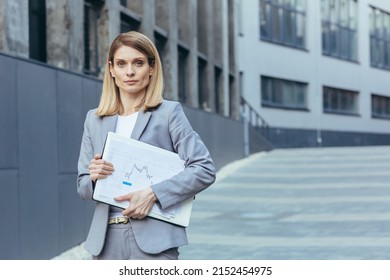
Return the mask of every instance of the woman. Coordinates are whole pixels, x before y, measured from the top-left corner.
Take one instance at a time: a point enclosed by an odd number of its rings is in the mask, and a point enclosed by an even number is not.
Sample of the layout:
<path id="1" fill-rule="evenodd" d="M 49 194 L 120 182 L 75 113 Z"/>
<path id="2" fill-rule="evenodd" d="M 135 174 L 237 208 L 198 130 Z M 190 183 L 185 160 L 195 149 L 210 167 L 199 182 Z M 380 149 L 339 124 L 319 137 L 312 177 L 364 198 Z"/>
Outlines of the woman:
<path id="1" fill-rule="evenodd" d="M 115 166 L 100 158 L 107 132 L 112 131 L 155 146 L 177 153 L 185 162 L 185 170 L 170 179 L 141 190 L 117 197 L 118 201 L 129 201 L 129 207 L 125 210 L 97 202 L 90 230 L 84 246 L 92 255 L 94 259 L 178 259 L 178 247 L 188 243 L 185 228 L 151 218 L 147 216 L 154 203 L 158 203 L 162 209 L 175 205 L 192 197 L 212 184 L 215 179 L 215 169 L 209 152 L 196 132 L 194 132 L 178 102 L 163 100 L 163 76 L 161 62 L 156 47 L 146 36 L 137 32 L 127 32 L 116 37 L 110 46 L 103 83 L 102 97 L 98 108 L 88 112 L 85 122 L 78 165 L 78 193 L 84 200 L 91 200 L 96 180 L 105 178 L 113 173 Z"/>

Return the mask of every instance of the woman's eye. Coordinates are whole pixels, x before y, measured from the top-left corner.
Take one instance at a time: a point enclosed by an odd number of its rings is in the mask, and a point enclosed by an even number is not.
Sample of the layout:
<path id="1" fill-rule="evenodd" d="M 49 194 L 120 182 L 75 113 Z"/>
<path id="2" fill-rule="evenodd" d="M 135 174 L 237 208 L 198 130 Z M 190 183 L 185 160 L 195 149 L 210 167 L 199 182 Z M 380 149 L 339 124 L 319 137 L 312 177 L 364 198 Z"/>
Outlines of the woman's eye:
<path id="1" fill-rule="evenodd" d="M 117 65 L 119 67 L 124 67 L 125 65 L 125 63 L 123 62 L 118 62 Z"/>
<path id="2" fill-rule="evenodd" d="M 143 65 L 143 61 L 136 61 L 135 64 L 137 66 L 142 66 Z"/>

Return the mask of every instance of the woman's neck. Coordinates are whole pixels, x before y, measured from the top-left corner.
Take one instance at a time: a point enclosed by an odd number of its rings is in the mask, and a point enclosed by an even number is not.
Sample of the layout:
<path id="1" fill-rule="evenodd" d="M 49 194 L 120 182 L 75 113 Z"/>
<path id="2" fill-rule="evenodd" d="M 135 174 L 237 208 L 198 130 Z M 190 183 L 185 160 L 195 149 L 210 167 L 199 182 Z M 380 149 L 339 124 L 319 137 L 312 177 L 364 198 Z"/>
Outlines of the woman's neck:
<path id="1" fill-rule="evenodd" d="M 139 106 L 142 102 L 143 99 L 145 95 L 145 93 L 140 94 L 124 93 L 120 93 L 120 95 L 122 106 L 122 110 L 119 115 L 125 116 L 130 115 L 138 111 Z"/>

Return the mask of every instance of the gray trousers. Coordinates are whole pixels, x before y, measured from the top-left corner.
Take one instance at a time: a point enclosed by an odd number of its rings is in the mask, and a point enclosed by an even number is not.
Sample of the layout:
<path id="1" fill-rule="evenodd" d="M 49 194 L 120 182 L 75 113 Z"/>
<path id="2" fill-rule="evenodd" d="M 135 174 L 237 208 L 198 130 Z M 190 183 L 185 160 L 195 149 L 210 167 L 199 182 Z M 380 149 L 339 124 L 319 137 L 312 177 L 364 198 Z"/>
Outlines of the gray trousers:
<path id="1" fill-rule="evenodd" d="M 104 247 L 100 255 L 96 256 L 92 256 L 92 259 L 97 260 L 165 260 L 177 260 L 179 255 L 178 248 L 172 248 L 158 254 L 148 254 L 142 251 L 138 246 L 135 239 L 131 225 L 131 222 L 126 224 L 116 224 L 108 225 Z"/>

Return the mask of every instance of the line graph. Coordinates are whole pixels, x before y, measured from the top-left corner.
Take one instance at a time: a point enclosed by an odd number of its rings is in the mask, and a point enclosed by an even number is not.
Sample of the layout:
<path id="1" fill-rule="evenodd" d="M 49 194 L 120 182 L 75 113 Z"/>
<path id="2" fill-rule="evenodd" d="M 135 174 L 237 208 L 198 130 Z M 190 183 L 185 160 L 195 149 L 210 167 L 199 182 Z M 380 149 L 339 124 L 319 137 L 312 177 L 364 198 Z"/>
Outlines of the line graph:
<path id="1" fill-rule="evenodd" d="M 114 166 L 114 172 L 109 176 L 103 179 L 98 180 L 96 185 L 93 196 L 95 200 L 110 204 L 125 209 L 132 201 L 116 201 L 115 197 L 140 190 L 151 186 L 161 184 L 162 189 L 170 184 L 164 185 L 164 180 L 174 180 L 173 177 L 178 176 L 185 168 L 185 163 L 178 155 L 173 152 L 168 151 L 155 146 L 109 132 L 107 137 L 103 155 L 103 159 L 111 162 Z M 154 204 L 148 215 L 152 217 L 184 226 L 188 225 L 190 215 L 192 206 L 192 198 L 162 210 L 158 204 Z"/>
<path id="2" fill-rule="evenodd" d="M 125 179 L 128 179 L 126 180 L 131 181 L 132 176 L 135 171 L 136 173 L 136 175 L 139 176 L 144 173 L 145 173 L 145 178 L 149 180 L 151 185 L 153 185 L 153 180 L 152 182 L 153 175 L 150 175 L 149 172 L 149 167 L 150 166 L 146 165 L 142 167 L 141 168 L 136 165 L 138 164 L 133 164 L 131 171 L 127 172 L 125 172 Z"/>

